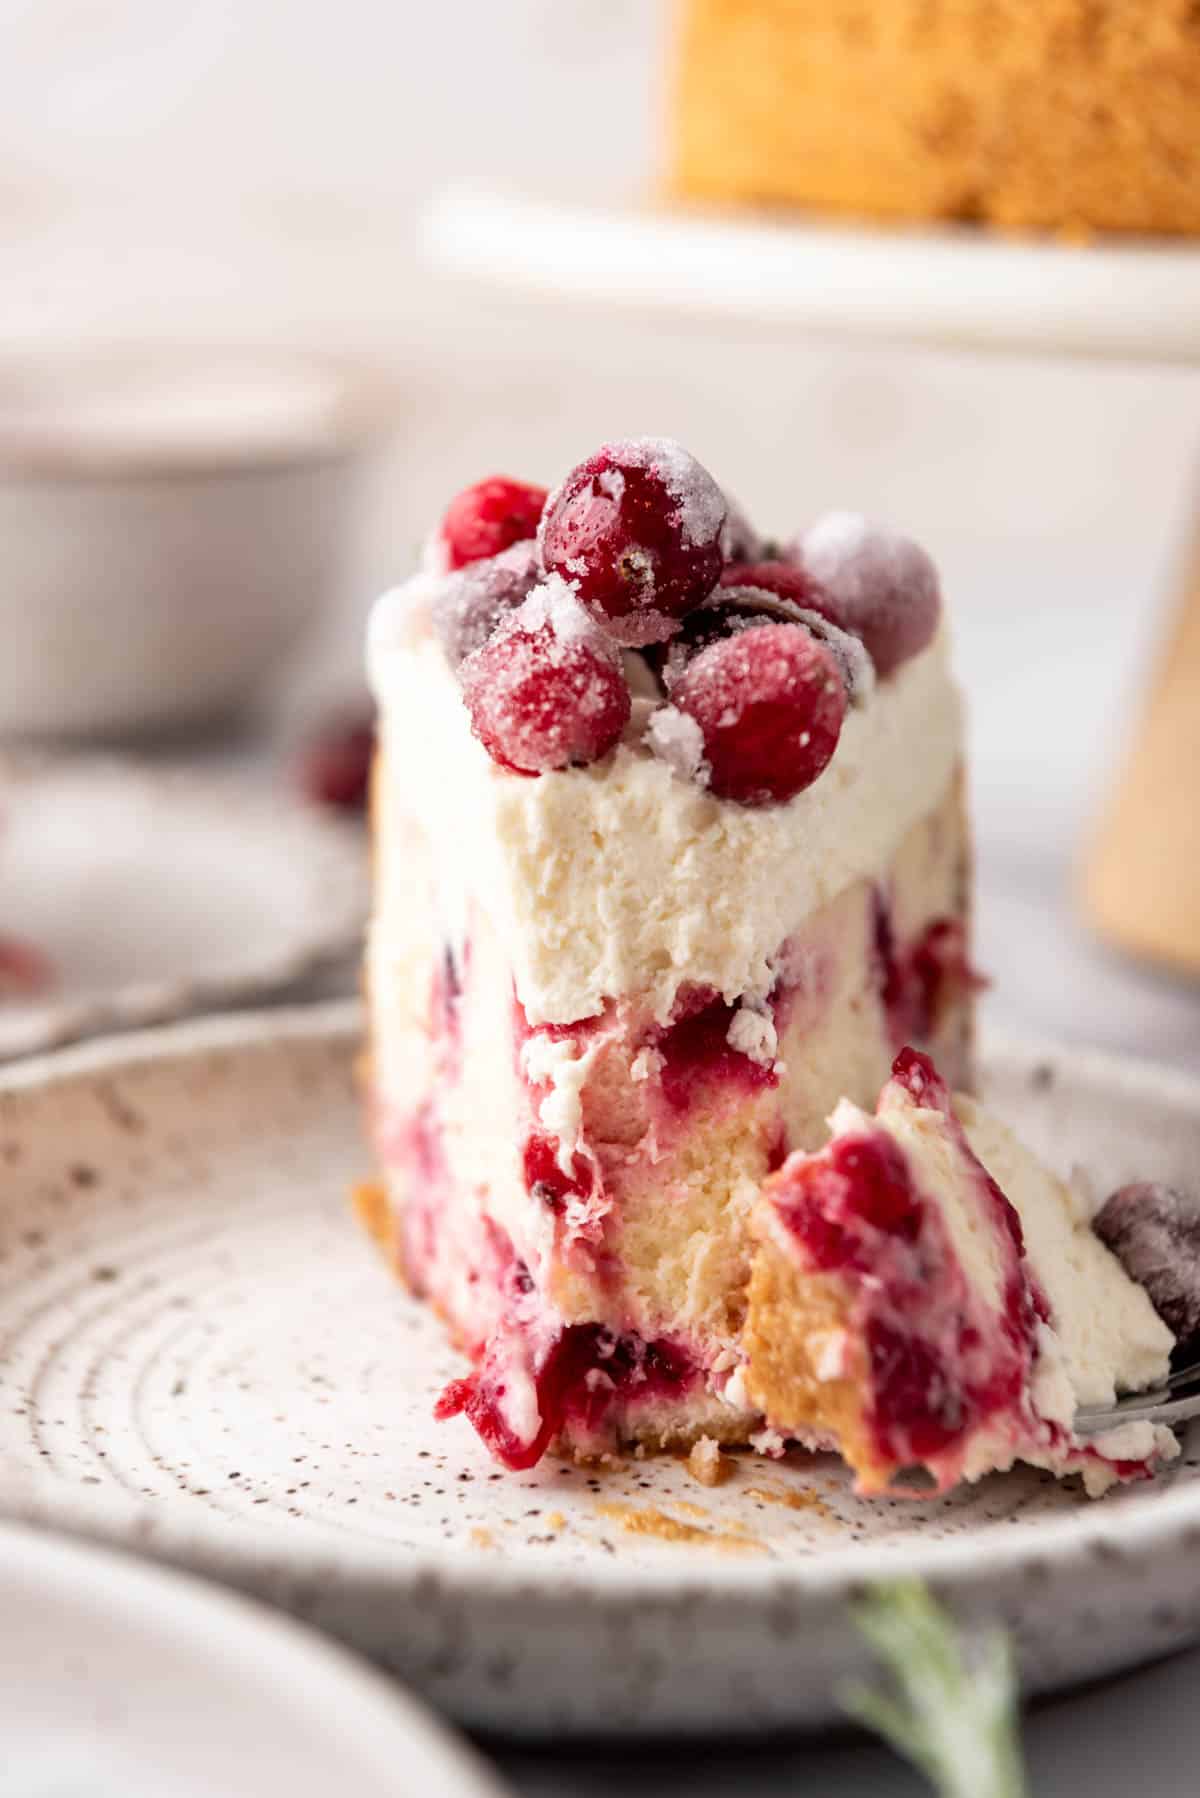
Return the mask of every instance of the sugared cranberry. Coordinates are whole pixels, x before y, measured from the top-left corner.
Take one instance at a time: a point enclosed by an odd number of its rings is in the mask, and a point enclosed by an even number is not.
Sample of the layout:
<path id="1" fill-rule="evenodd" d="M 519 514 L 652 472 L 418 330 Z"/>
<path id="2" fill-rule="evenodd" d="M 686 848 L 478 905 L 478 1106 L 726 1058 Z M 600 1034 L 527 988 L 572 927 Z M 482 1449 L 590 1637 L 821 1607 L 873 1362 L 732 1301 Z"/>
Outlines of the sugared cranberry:
<path id="1" fill-rule="evenodd" d="M 320 730 L 304 751 L 299 770 L 300 783 L 307 796 L 315 802 L 348 812 L 363 812 L 367 803 L 371 767 L 375 751 L 376 735 L 374 719 L 366 714 L 337 719 Z"/>
<path id="2" fill-rule="evenodd" d="M 835 623 L 839 622 L 830 600 L 816 581 L 802 568 L 793 563 L 780 560 L 762 561 L 736 561 L 728 563 L 721 576 L 721 586 L 726 587 L 751 587 L 770 593 L 803 609 L 820 613 Z"/>
<path id="3" fill-rule="evenodd" d="M 826 596 L 820 608 L 837 623 L 860 638 L 871 655 L 881 678 L 925 648 L 936 633 L 941 609 L 940 586 L 935 566 L 925 551 L 912 540 L 871 523 L 859 514 L 833 512 L 820 519 L 800 538 L 794 549 L 796 563 Z"/>
<path id="4" fill-rule="evenodd" d="M 869 696 L 875 681 L 875 667 L 861 640 L 838 621 L 835 607 L 825 592 L 796 566 L 777 560 L 735 565 L 724 572 L 718 592 L 686 620 L 680 638 L 670 645 L 667 654 L 678 662 L 681 645 L 686 650 L 689 638 L 697 642 L 770 621 L 802 623 L 833 656 L 851 701 L 861 702 Z M 664 670 L 669 685 L 671 671 Z"/>
<path id="5" fill-rule="evenodd" d="M 512 771 L 532 775 L 595 761 L 615 744 L 629 718 L 632 705 L 618 655 L 560 582 L 540 586 L 496 633 L 462 663 L 461 680 L 472 729 L 494 760 Z"/>
<path id="6" fill-rule="evenodd" d="M 786 801 L 815 782 L 836 749 L 846 708 L 846 693 L 833 659 L 801 625 L 767 624 L 713 643 L 692 658 L 673 685 L 670 696 L 675 707 L 696 720 L 702 730 L 712 792 L 752 806 Z"/>
<path id="7" fill-rule="evenodd" d="M 720 539 L 726 516 L 726 500 L 709 473 L 675 442 L 646 438 L 611 444 L 573 470 L 546 503 L 539 538 L 544 566 L 574 585 L 583 604 L 604 622 L 615 640 L 629 648 L 664 641 L 674 633 L 679 619 L 708 595 L 720 576 L 722 561 Z"/>
<path id="8" fill-rule="evenodd" d="M 484 645 L 504 617 L 519 607 L 541 578 L 534 541 L 529 538 L 487 559 L 474 561 L 439 580 L 430 603 L 434 628 L 452 667 L 457 668 L 468 655 Z"/>
<path id="9" fill-rule="evenodd" d="M 460 568 L 473 561 L 492 556 L 535 535 L 547 494 L 546 489 L 504 477 L 490 477 L 463 490 L 450 501 L 439 529 L 450 569 Z"/>
<path id="10" fill-rule="evenodd" d="M 1095 1231 L 1121 1262 L 1129 1276 L 1145 1289 L 1156 1311 L 1184 1346 L 1200 1334 L 1200 1200 L 1161 1182 L 1141 1181 L 1122 1186 L 1109 1197 L 1094 1220 Z"/>

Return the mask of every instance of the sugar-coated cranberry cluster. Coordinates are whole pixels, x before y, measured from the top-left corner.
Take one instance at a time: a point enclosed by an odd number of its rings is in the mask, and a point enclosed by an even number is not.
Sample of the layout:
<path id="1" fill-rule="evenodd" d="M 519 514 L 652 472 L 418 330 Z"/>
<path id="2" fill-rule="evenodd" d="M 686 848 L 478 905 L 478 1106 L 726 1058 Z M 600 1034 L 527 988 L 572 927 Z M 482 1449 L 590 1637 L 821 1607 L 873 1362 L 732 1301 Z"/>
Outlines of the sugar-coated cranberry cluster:
<path id="1" fill-rule="evenodd" d="M 883 679 L 929 643 L 937 628 L 941 600 L 934 565 L 916 544 L 849 513 L 831 513 L 779 552 L 767 548 L 703 466 L 671 439 L 642 438 L 609 444 L 573 469 L 554 492 L 502 477 L 485 480 L 454 497 L 434 539 L 443 570 L 434 604 L 435 628 L 459 677 L 473 730 L 497 764 L 532 776 L 597 760 L 615 745 L 630 719 L 631 697 L 622 652 L 640 652 L 662 698 L 646 730 L 649 745 L 719 797 L 757 806 L 786 801 L 816 781 L 836 749 L 848 703 L 872 673 Z"/>

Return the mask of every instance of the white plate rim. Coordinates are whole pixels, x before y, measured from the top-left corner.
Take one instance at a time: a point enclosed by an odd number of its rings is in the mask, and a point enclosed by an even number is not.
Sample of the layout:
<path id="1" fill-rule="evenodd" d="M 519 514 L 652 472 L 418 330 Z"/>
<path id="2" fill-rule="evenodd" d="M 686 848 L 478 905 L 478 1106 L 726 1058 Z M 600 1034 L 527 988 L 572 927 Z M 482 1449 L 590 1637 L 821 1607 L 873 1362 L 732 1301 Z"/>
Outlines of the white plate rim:
<path id="1" fill-rule="evenodd" d="M 267 1662 L 292 1690 L 301 1685 L 337 1718 L 337 1728 L 352 1731 L 360 1745 L 367 1741 L 383 1775 L 387 1758 L 419 1746 L 428 1771 L 455 1783 L 438 1786 L 447 1798 L 503 1798 L 503 1790 L 480 1758 L 409 1691 L 339 1644 L 281 1612 L 191 1572 L 164 1569 L 113 1546 L 102 1547 L 21 1524 L 0 1522 L 0 1584 L 8 1567 L 19 1561 L 22 1577 L 39 1576 L 49 1590 L 58 1585 L 102 1597 L 114 1594 L 118 1603 L 129 1608 L 136 1601 L 140 1621 L 210 1641 L 217 1637 L 260 1674 Z"/>
<path id="2" fill-rule="evenodd" d="M 1159 363 L 1200 361 L 1200 247 L 1183 239 L 1102 237 L 1078 246 L 1030 235 L 1019 239 L 957 225 L 885 225 L 812 214 L 718 211 L 620 195 L 563 197 L 547 191 L 511 190 L 479 181 L 457 181 L 436 193 L 420 224 L 423 254 L 441 272 L 558 297 L 800 327 L 834 335 L 1038 353 L 1064 353 Z"/>
<path id="3" fill-rule="evenodd" d="M 7 785 L 76 765 L 99 777 L 142 779 L 186 805 L 195 797 L 210 806 L 215 795 L 236 792 L 240 805 L 257 809 L 267 830 L 285 808 L 290 827 L 308 833 L 306 866 L 319 861 L 328 877 L 323 893 L 328 906 L 304 937 L 262 955 L 254 967 L 223 973 L 201 971 L 127 985 L 86 999 L 56 999 L 54 989 L 22 1008 L 31 1013 L 19 1035 L 0 1033 L 0 1063 L 36 1056 L 90 1039 L 164 1024 L 199 1013 L 247 1006 L 287 991 L 343 962 L 362 942 L 366 913 L 365 883 L 354 870 L 363 863 L 362 826 L 287 792 L 239 776 L 236 770 L 156 763 L 143 757 L 90 753 L 72 756 L 47 750 L 0 750 L 0 800 Z"/>
<path id="4" fill-rule="evenodd" d="M 1078 1510 L 1013 1533 L 996 1521 L 955 1540 L 914 1539 L 906 1548 L 904 1571 L 946 1590 L 1014 1573 L 1036 1561 L 1063 1567 L 1102 1557 L 1126 1563 L 1168 1551 L 1173 1542 L 1192 1551 L 1200 1547 L 1200 1484 L 1200 1478 L 1176 1488 L 1124 1494 L 1118 1507 L 1081 1499 Z M 896 1577 L 895 1551 L 866 1543 L 852 1543 L 790 1562 L 740 1560 L 694 1567 L 600 1563 L 584 1571 L 555 1569 L 553 1592 L 538 1599 L 627 1609 L 642 1599 L 726 1596 L 760 1604 L 770 1598 L 829 1600 L 853 1593 L 874 1579 Z M 94 1074 L 116 1075 L 144 1064 L 227 1050 L 265 1048 L 290 1039 L 351 1044 L 362 1032 L 364 1008 L 356 1000 L 205 1018 L 96 1042 L 0 1068 L 0 1095 Z M 7 1513 L 18 1520 L 129 1545 L 166 1559 L 183 1559 L 211 1570 L 289 1565 L 304 1557 L 280 1552 L 278 1535 L 268 1527 L 240 1520 L 235 1529 L 202 1510 L 180 1525 L 168 1514 L 106 1495 L 65 1501 L 57 1491 L 51 1501 L 22 1501 Z M 348 1534 L 337 1544 L 336 1576 L 378 1593 L 382 1579 L 399 1596 L 434 1582 L 447 1597 L 520 1604 L 530 1593 L 531 1573 L 516 1560 L 469 1560 L 452 1546 L 393 1554 L 385 1569 L 377 1546 Z M 1080 1075 L 1161 1097 L 1200 1116 L 1200 1079 L 1147 1061 L 995 1033 L 980 1060 L 1074 1068 Z M 348 1167 L 347 1191 L 363 1169 Z"/>

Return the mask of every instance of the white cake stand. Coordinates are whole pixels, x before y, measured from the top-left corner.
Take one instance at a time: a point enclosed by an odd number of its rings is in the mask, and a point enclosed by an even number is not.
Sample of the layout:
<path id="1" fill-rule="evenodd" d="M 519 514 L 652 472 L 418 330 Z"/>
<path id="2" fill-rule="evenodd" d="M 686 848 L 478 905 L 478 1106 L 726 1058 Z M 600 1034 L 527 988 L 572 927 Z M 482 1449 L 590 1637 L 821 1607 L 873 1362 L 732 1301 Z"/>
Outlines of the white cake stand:
<path id="1" fill-rule="evenodd" d="M 966 228 L 871 228 L 802 220 L 781 222 L 571 200 L 458 184 L 437 195 L 422 226 L 426 253 L 438 269 L 517 288 L 600 303 L 622 303 L 870 338 L 1135 360 L 1200 363 L 1200 250 L 1160 243 L 1073 246 L 1031 239 L 1016 241 Z"/>
<path id="2" fill-rule="evenodd" d="M 1200 246 L 1166 241 L 1107 241 L 1077 247 L 1033 238 L 1018 240 L 963 227 L 883 227 L 705 214 L 663 207 L 590 203 L 460 184 L 439 194 L 423 222 L 426 253 L 443 270 L 563 299 L 634 306 L 842 337 L 1133 362 L 1200 366 Z M 1196 507 L 1194 559 L 1137 736 L 1083 870 L 1081 901 L 1091 924 L 1112 943 L 1178 971 L 1200 975 L 1200 710 L 1200 505 Z"/>

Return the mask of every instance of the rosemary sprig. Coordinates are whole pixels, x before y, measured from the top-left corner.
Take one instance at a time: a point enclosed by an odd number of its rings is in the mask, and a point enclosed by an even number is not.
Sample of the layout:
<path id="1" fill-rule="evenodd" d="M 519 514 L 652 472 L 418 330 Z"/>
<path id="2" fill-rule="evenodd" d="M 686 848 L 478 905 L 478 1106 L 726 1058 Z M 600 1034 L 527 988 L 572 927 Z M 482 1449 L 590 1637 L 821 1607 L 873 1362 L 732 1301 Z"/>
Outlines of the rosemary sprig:
<path id="1" fill-rule="evenodd" d="M 854 1609 L 856 1622 L 891 1677 L 889 1691 L 857 1686 L 843 1695 L 844 1706 L 853 1717 L 878 1733 L 928 1776 L 941 1798 L 1028 1798 L 1019 1737 L 1017 1684 L 1011 1646 L 1005 1633 L 997 1629 L 972 1642 L 966 1642 L 953 1621 L 920 1581 L 902 1580 L 879 1585 Z"/>

